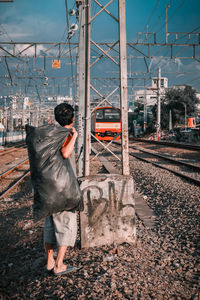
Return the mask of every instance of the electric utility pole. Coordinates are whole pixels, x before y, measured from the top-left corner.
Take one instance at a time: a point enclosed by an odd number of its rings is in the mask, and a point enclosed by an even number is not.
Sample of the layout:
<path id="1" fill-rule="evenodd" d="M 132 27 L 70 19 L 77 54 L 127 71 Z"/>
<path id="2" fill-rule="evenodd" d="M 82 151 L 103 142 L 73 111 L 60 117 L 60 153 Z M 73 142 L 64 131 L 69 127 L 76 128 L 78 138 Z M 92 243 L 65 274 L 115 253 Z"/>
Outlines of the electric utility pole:
<path id="1" fill-rule="evenodd" d="M 147 98 L 146 87 L 145 85 L 144 98 L 144 134 L 146 132 L 147 122 Z"/>
<path id="2" fill-rule="evenodd" d="M 127 62 L 126 41 L 126 25 L 125 4 L 125 0 L 118 0 L 119 18 L 119 32 L 120 54 L 120 100 L 121 116 L 122 136 L 121 134 L 122 142 L 122 175 L 129 175 L 129 161 L 128 140 L 128 111 L 127 90 Z"/>
<path id="3" fill-rule="evenodd" d="M 90 175 L 90 151 L 91 147 L 90 143 L 91 135 L 91 119 L 90 96 L 90 90 L 92 89 L 102 100 L 102 106 L 104 102 L 110 103 L 108 99 L 110 97 L 119 89 L 120 93 L 119 97 L 120 99 L 121 121 L 122 157 L 122 175 L 129 175 L 129 166 L 128 143 L 128 112 L 127 89 L 127 64 L 126 41 L 126 28 L 125 5 L 125 0 L 117 0 L 118 4 L 118 19 L 109 12 L 107 8 L 112 1 L 110 1 L 104 6 L 96 0 L 93 0 L 97 6 L 102 8 L 93 16 L 90 15 L 91 0 L 82 0 L 79 7 L 79 11 L 85 12 L 85 20 L 84 25 L 82 24 L 81 32 L 84 32 L 84 42 L 80 40 L 80 45 L 84 50 L 79 50 L 80 55 L 79 59 L 79 63 L 83 60 L 85 60 L 85 71 L 83 75 L 83 67 L 79 75 L 80 82 L 82 80 L 82 85 L 78 88 L 81 90 L 81 86 L 85 96 L 84 111 L 84 120 L 83 161 L 83 175 L 86 176 Z M 109 95 L 103 96 L 92 84 L 90 74 L 90 70 L 102 57 L 106 57 L 119 66 L 119 86 L 114 89 Z M 108 50 L 105 50 L 91 39 L 91 35 L 90 33 L 93 20 L 102 12 L 106 13 L 116 21 L 118 25 L 119 40 L 110 46 Z M 91 63 L 90 57 L 91 46 L 96 47 L 103 53 L 96 61 Z M 118 62 L 108 53 L 117 46 L 119 47 L 118 52 L 119 53 Z M 79 93 L 79 101 L 81 101 L 81 91 Z M 82 86 L 84 81 L 84 87 Z"/>
<path id="4" fill-rule="evenodd" d="M 84 127 L 85 105 L 84 101 L 85 93 L 85 41 L 85 37 L 86 31 L 85 33 L 86 28 L 85 23 L 85 1 L 79 1 L 77 4 L 78 13 L 79 19 L 79 37 L 78 58 L 77 70 L 78 76 L 77 75 L 78 81 L 77 87 L 78 105 L 77 109 L 78 115 L 78 139 L 77 143 L 78 149 L 78 177 L 83 176 L 84 168 L 84 153 L 83 149 L 84 141 Z"/>
<path id="5" fill-rule="evenodd" d="M 159 137 L 161 126 L 161 96 L 160 89 L 161 73 L 161 69 L 159 66 L 158 71 L 157 87 L 157 140 Z"/>
<path id="6" fill-rule="evenodd" d="M 170 9 L 170 6 L 168 5 L 166 5 L 165 10 L 165 19 L 166 17 L 165 23 L 166 37 L 166 45 L 168 42 L 168 14 L 167 16 L 168 11 L 167 11 L 169 7 Z"/>
<path id="7" fill-rule="evenodd" d="M 80 213 L 81 235 L 81 247 L 90 247 L 108 244 L 119 244 L 125 242 L 134 242 L 136 233 L 135 221 L 134 194 L 134 189 L 133 178 L 129 174 L 128 132 L 128 114 L 127 91 L 127 68 L 126 35 L 125 0 L 108 0 L 106 4 L 102 4 L 97 0 L 83 0 L 78 2 L 80 3 L 79 9 L 85 12 L 84 28 L 80 28 L 84 38 L 79 44 L 82 48 L 79 52 L 79 64 L 85 60 L 84 67 L 79 65 L 79 80 L 81 84 L 79 87 L 79 103 L 84 106 L 84 113 L 83 166 L 83 176 L 79 179 L 81 183 L 80 186 L 83 193 L 84 211 Z M 106 144 L 101 142 L 91 131 L 91 117 L 94 112 L 96 107 L 106 106 L 113 107 L 120 107 L 121 117 L 121 157 L 117 156 L 110 148 L 113 140 Z M 104 14 L 105 19 L 100 22 L 106 22 L 106 17 L 112 18 L 117 26 L 119 36 L 117 41 L 110 44 L 106 43 L 102 44 L 98 44 L 94 39 L 98 38 L 98 31 L 95 32 L 94 20 L 99 17 L 100 14 Z M 111 174 L 104 173 L 92 175 L 90 173 L 90 161 L 104 151 L 110 152 L 120 162 L 122 169 L 121 175 L 119 170 L 112 169 Z M 111 72 L 113 67 L 118 68 L 119 76 L 115 87 L 109 85 L 108 89 L 101 89 L 101 85 L 96 84 L 95 76 L 99 70 L 95 68 L 98 63 L 102 63 L 102 71 L 101 78 L 104 79 L 106 71 Z M 115 10 L 109 10 L 109 5 L 114 1 L 119 5 L 112 8 Z M 91 136 L 98 142 L 91 146 Z M 91 10 L 91 3 L 96 6 L 96 10 Z M 97 57 L 90 56 L 93 50 L 97 55 Z M 92 157 L 90 154 L 91 149 L 96 154 Z M 95 94 L 94 106 L 90 105 L 94 99 Z M 119 99 L 116 104 L 114 96 Z M 126 229 L 124 229 L 124 223 L 126 223 Z M 119 95 L 114 95 L 117 91 Z M 98 97 L 96 100 L 96 93 Z"/>
<path id="8" fill-rule="evenodd" d="M 90 150 L 91 146 L 90 145 L 91 133 L 91 129 L 90 122 L 91 124 L 90 107 L 90 29 L 91 25 L 90 18 L 90 0 L 86 0 L 85 5 L 86 3 L 86 7 L 85 12 L 86 12 L 85 17 L 86 30 L 85 33 L 85 107 L 84 138 L 84 176 L 86 176 L 90 175 L 90 160 L 89 162 L 90 154 Z"/>

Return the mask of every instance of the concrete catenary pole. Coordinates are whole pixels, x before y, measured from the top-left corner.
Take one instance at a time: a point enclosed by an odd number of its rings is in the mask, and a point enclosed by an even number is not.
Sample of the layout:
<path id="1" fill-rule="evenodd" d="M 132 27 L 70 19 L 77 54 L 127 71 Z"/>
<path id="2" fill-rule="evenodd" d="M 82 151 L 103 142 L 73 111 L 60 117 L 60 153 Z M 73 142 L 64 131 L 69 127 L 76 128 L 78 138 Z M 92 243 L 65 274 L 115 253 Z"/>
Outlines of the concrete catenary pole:
<path id="1" fill-rule="evenodd" d="M 165 10 L 165 24 L 166 38 L 166 45 L 168 42 L 168 18 L 167 14 L 168 10 L 167 12 L 168 8 L 170 8 L 170 6 L 168 5 L 166 5 Z"/>
<path id="2" fill-rule="evenodd" d="M 161 102 L 160 87 L 161 72 L 161 68 L 159 66 L 158 71 L 157 87 L 157 139 L 159 139 L 159 137 L 161 126 Z"/>
<path id="3" fill-rule="evenodd" d="M 85 105 L 84 101 L 85 93 L 85 41 L 85 0 L 82 0 L 84 1 L 78 3 L 79 17 L 79 45 L 78 52 L 78 83 L 77 88 L 78 88 L 77 92 L 78 98 L 78 139 L 77 145 L 78 149 L 78 177 L 83 176 L 84 168 L 84 153 L 83 149 L 84 141 L 84 127 Z"/>
<path id="4" fill-rule="evenodd" d="M 84 140 L 84 170 L 83 175 L 80 179 L 80 186 L 83 193 L 84 210 L 80 214 L 80 223 L 81 247 L 88 247 L 99 246 L 108 244 L 117 245 L 125 242 L 134 243 L 136 235 L 134 199 L 134 189 L 133 178 L 129 174 L 128 139 L 128 114 L 127 91 L 127 67 L 126 44 L 126 37 L 125 0 L 118 0 L 118 10 L 119 20 L 106 8 L 114 1 L 110 0 L 104 6 L 96 0 L 92 1 L 102 8 L 94 14 L 90 16 L 90 0 L 85 0 L 85 9 L 86 13 L 85 18 L 85 88 Z M 120 89 L 121 128 L 122 126 L 122 175 L 116 170 L 111 174 L 106 173 L 93 175 L 90 174 L 90 137 L 91 133 L 90 127 L 91 123 L 90 104 L 90 88 L 105 100 L 98 105 L 106 102 L 107 99 L 94 87 L 90 77 L 90 71 L 91 67 L 90 60 L 90 53 L 91 49 L 94 45 L 103 53 L 98 59 L 105 55 L 109 59 L 113 61 L 118 67 L 120 74 L 120 83 L 111 94 Z M 90 36 L 90 28 L 93 21 L 103 11 L 109 14 L 117 23 L 119 31 L 119 56 L 117 61 L 106 51 L 92 40 Z M 118 40 L 112 47 L 118 44 Z"/>
<path id="5" fill-rule="evenodd" d="M 86 0 L 86 5 L 85 14 L 86 12 L 85 19 L 86 24 L 85 37 L 85 62 L 86 60 L 85 67 L 85 115 L 84 117 L 85 123 L 84 130 L 85 128 L 84 135 L 84 176 L 88 176 L 90 173 L 90 160 L 89 162 L 90 154 L 90 133 L 91 129 L 90 118 L 90 25 L 90 0 Z"/>
<path id="6" fill-rule="evenodd" d="M 170 109 L 169 114 L 169 131 L 172 130 L 172 112 Z"/>
<path id="7" fill-rule="evenodd" d="M 120 54 L 120 101 L 121 113 L 122 141 L 122 175 L 129 175 L 130 171 L 129 170 L 129 163 L 128 142 L 128 111 L 127 90 L 127 61 L 126 40 L 126 25 L 125 4 L 125 0 L 118 0 L 119 20 L 119 32 Z"/>
<path id="8" fill-rule="evenodd" d="M 145 86 L 144 97 L 144 134 L 146 132 L 147 122 L 147 95 L 146 88 Z"/>

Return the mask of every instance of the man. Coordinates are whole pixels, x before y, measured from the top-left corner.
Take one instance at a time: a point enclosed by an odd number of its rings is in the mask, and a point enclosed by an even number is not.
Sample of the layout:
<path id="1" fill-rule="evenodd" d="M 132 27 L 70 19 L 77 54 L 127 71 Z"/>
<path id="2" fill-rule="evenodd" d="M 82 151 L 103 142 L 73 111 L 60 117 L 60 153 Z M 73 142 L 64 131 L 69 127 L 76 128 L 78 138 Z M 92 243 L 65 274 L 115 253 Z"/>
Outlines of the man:
<path id="1" fill-rule="evenodd" d="M 63 262 L 67 247 L 71 246 L 73 247 L 75 243 L 77 234 L 77 217 L 75 209 L 74 211 L 64 211 L 53 214 L 45 219 L 44 232 L 44 244 L 47 255 L 47 263 L 46 267 L 47 271 L 53 271 L 54 275 L 62 275 L 70 272 L 74 270 L 72 266 L 68 266 Z M 62 146 L 61 151 L 62 156 L 66 159 L 70 159 L 72 165 L 75 173 L 75 161 L 73 155 L 74 146 L 77 138 L 77 132 L 73 126 L 74 118 L 74 110 L 71 105 L 65 103 L 61 103 L 55 107 L 54 113 L 55 115 L 55 120 L 62 126 L 68 129 L 71 129 L 71 134 L 67 138 Z M 54 260 L 54 249 L 57 244 L 57 256 Z"/>

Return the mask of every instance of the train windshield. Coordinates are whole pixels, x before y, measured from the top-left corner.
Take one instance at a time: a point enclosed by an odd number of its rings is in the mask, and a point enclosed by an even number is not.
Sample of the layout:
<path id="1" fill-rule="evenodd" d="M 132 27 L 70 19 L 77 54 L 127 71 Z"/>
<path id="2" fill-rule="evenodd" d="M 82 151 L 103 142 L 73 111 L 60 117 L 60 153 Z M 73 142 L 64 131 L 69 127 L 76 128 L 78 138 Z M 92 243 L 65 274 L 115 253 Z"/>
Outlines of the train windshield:
<path id="1" fill-rule="evenodd" d="M 99 122 L 120 122 L 120 110 L 115 108 L 106 108 L 102 109 L 97 109 L 96 114 L 96 121 Z"/>

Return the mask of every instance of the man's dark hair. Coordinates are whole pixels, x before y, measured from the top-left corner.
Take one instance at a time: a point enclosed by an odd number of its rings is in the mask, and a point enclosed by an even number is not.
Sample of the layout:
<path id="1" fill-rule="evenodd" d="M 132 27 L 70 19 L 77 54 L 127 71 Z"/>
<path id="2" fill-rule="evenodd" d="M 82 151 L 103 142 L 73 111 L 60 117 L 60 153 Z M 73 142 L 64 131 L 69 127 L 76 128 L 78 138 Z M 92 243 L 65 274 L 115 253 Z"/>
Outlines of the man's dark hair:
<path id="1" fill-rule="evenodd" d="M 74 110 L 72 106 L 70 104 L 66 103 L 62 103 L 58 105 L 57 105 L 54 110 L 55 120 L 62 126 L 68 125 L 72 123 L 73 121 L 74 114 Z"/>

